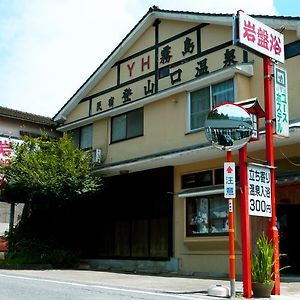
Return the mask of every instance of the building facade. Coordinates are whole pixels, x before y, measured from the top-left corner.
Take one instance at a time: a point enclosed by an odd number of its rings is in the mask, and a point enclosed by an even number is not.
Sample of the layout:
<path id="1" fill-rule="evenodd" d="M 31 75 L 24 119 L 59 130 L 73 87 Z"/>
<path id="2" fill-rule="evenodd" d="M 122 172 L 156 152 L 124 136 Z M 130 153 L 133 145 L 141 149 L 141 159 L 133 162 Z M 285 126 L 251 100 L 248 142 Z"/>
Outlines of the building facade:
<path id="1" fill-rule="evenodd" d="M 225 152 L 214 148 L 207 141 L 204 130 L 204 123 L 209 110 L 225 101 L 235 103 L 256 97 L 259 104 L 264 110 L 263 62 L 260 56 L 233 44 L 232 37 L 233 26 L 232 15 L 224 14 L 210 14 L 162 10 L 153 6 L 105 61 L 95 71 L 56 115 L 53 120 L 60 123 L 58 130 L 72 133 L 77 144 L 82 148 L 94 150 L 96 164 L 94 172 L 107 178 L 107 183 L 99 196 L 92 232 L 97 235 L 86 254 L 99 267 L 106 265 L 132 263 L 131 268 L 141 265 L 145 268 L 155 265 L 159 268 L 171 271 L 223 274 L 228 273 L 228 204 L 224 196 L 224 179 L 223 164 L 226 158 Z M 300 64 L 299 18 L 285 17 L 255 16 L 259 21 L 277 30 L 283 31 L 286 57 L 285 63 L 280 65 L 288 71 L 289 118 L 290 138 L 275 139 L 276 180 L 276 198 L 281 237 L 281 248 L 287 253 L 295 272 L 300 272 L 300 265 L 292 249 L 296 219 L 294 215 L 300 209 L 299 188 L 299 131 L 300 109 L 298 104 L 300 87 L 300 80 L 296 66 Z M 265 161 L 265 137 L 263 120 L 259 119 L 259 139 L 248 144 L 249 161 Z M 235 242 L 237 271 L 241 274 L 241 224 L 239 194 L 238 190 L 235 202 Z M 253 238 L 268 224 L 268 218 L 251 217 L 251 231 Z M 238 166 L 238 153 L 233 152 L 234 160 Z"/>
<path id="2" fill-rule="evenodd" d="M 41 132 L 46 132 L 52 137 L 56 137 L 62 134 L 56 131 L 56 123 L 50 118 L 16 110 L 4 107 L 0 107 L 0 159 L 1 163 L 6 163 L 7 157 L 11 155 L 10 143 L 18 143 L 22 142 L 22 138 L 26 135 L 36 137 L 41 135 Z M 0 236 L 3 236 L 5 232 L 9 229 L 9 224 L 16 224 L 20 219 L 24 205 L 22 199 L 15 199 L 15 203 L 0 202 Z"/>

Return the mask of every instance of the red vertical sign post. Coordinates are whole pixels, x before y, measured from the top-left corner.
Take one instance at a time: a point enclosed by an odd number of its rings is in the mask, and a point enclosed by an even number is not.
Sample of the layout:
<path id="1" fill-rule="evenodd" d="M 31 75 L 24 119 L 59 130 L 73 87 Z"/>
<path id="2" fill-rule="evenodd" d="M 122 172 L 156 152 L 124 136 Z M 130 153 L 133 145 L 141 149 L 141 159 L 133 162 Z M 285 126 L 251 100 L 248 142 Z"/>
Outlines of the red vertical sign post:
<path id="1" fill-rule="evenodd" d="M 235 263 L 234 240 L 234 223 L 233 200 L 235 197 L 235 178 L 234 174 L 235 168 L 232 158 L 231 151 L 240 149 L 240 166 L 241 200 L 242 222 L 243 263 L 244 295 L 249 299 L 252 295 L 251 272 L 250 247 L 250 235 L 248 207 L 248 196 L 247 173 L 246 161 L 247 159 L 247 144 L 250 140 L 253 132 L 253 123 L 252 118 L 248 112 L 243 108 L 233 103 L 224 103 L 210 110 L 205 123 L 205 131 L 207 139 L 217 148 L 221 150 L 227 151 L 227 158 L 228 162 L 224 163 L 224 198 L 229 198 L 229 211 L 228 215 L 229 231 L 229 251 L 230 269 L 231 295 L 234 296 L 235 290 L 234 284 L 235 282 Z"/>
<path id="2" fill-rule="evenodd" d="M 273 112 L 272 95 L 271 58 L 284 64 L 284 36 L 277 31 L 240 11 L 239 10 L 234 21 L 234 43 L 242 46 L 263 56 L 264 74 L 264 92 L 265 114 L 266 144 L 266 156 L 271 172 L 271 197 L 272 211 L 269 236 L 273 243 L 275 249 L 274 254 L 274 278 L 275 284 L 272 293 L 275 294 L 280 294 L 279 254 L 278 231 L 276 225 L 276 213 L 275 190 L 274 155 L 273 130 Z M 246 248 L 243 252 L 243 256 L 246 255 L 246 258 L 243 257 L 243 272 L 247 272 L 247 275 L 243 274 L 244 288 L 244 297 L 251 297 L 248 286 L 249 282 L 247 279 L 251 274 L 251 265 L 248 269 L 248 254 Z M 250 248 L 250 240 L 243 234 L 249 234 L 249 232 L 243 232 L 247 229 L 242 226 L 242 240 L 247 241 L 247 244 L 242 243 L 243 247 Z M 240 163 L 244 162 L 245 157 L 241 148 L 240 153 Z M 241 214 L 248 212 L 248 210 L 241 209 Z M 241 182 L 242 180 L 242 173 L 241 175 Z"/>
<path id="3" fill-rule="evenodd" d="M 242 263 L 243 285 L 243 293 L 244 297 L 248 298 L 252 298 L 252 288 L 251 265 L 251 251 L 250 224 L 248 198 L 248 184 L 247 163 L 246 165 L 247 159 L 247 145 L 239 150 L 240 174 L 240 183 L 241 193 L 240 197 L 241 215 L 241 226 L 242 248 Z"/>
<path id="4" fill-rule="evenodd" d="M 235 298 L 236 293 L 235 292 L 235 280 L 236 276 L 235 263 L 235 251 L 234 242 L 235 238 L 234 219 L 234 199 L 235 197 L 232 197 L 228 199 L 228 224 L 229 230 L 228 228 L 229 234 L 229 272 L 231 296 L 233 298 Z M 232 162 L 232 154 L 231 150 L 226 152 L 227 156 L 227 162 Z M 235 188 L 235 180 L 233 180 L 234 184 L 234 190 Z M 233 194 L 235 195 L 235 191 Z M 234 171 L 233 169 L 231 172 Z M 234 174 L 235 176 L 235 171 Z"/>
<path id="5" fill-rule="evenodd" d="M 276 224 L 276 212 L 275 189 L 275 180 L 274 159 L 274 152 L 273 129 L 273 116 L 272 93 L 272 68 L 271 61 L 270 57 L 264 56 L 263 60 L 264 72 L 264 86 L 265 108 L 265 118 L 266 140 L 266 158 L 270 167 L 271 181 L 271 196 L 272 214 L 269 232 L 269 238 L 273 241 L 274 249 L 274 264 L 273 268 L 275 285 L 274 283 L 274 288 L 272 294 L 276 295 L 280 295 L 280 286 L 279 251 L 279 245 L 278 230 Z"/>

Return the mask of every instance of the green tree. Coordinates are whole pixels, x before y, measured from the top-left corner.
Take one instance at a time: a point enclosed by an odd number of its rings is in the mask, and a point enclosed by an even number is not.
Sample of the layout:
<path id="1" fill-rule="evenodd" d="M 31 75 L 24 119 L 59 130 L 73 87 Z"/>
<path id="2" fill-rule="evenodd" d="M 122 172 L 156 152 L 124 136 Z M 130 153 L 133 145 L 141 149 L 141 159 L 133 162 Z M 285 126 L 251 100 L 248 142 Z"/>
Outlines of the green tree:
<path id="1" fill-rule="evenodd" d="M 11 159 L 9 164 L 1 167 L 1 172 L 4 176 L 6 184 L 2 185 L 3 195 L 8 201 L 21 202 L 36 201 L 43 201 L 48 198 L 65 201 L 98 190 L 101 184 L 100 180 L 91 174 L 92 164 L 90 153 L 84 151 L 75 147 L 70 136 L 66 135 L 57 139 L 49 139 L 45 134 L 38 138 L 24 137 L 24 143 L 12 146 L 14 155 Z"/>
<path id="2" fill-rule="evenodd" d="M 75 147 L 70 136 L 66 135 L 57 139 L 49 139 L 45 134 L 37 138 L 25 137 L 22 144 L 12 146 L 14 154 L 8 165 L 2 165 L 0 171 L 4 178 L 1 185 L 2 198 L 8 202 L 24 202 L 25 206 L 21 220 L 16 227 L 7 234 L 9 249 L 7 257 L 23 262 L 46 263 L 62 263 L 62 259 L 69 259 L 80 251 L 80 247 L 78 247 L 76 234 L 80 217 L 80 210 L 83 205 L 88 205 L 90 197 L 101 189 L 101 178 L 94 176 L 91 171 L 93 166 L 90 153 Z"/>

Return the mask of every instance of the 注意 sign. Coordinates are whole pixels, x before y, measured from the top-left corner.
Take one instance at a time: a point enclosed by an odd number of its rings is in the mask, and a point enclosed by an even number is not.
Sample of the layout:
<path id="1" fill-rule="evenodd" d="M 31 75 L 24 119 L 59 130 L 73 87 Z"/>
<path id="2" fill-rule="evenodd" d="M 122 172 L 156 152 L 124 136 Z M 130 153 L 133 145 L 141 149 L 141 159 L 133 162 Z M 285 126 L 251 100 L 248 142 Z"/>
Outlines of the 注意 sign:
<path id="1" fill-rule="evenodd" d="M 240 11 L 236 17 L 238 21 L 237 32 L 237 42 L 250 48 L 279 62 L 284 63 L 284 36 L 277 31 Z"/>
<path id="2" fill-rule="evenodd" d="M 271 179 L 270 168 L 266 166 L 260 165 L 256 165 L 248 164 L 248 186 L 249 208 L 249 215 L 267 217 L 271 217 L 272 212 L 271 197 Z"/>
<path id="3" fill-rule="evenodd" d="M 283 137 L 289 137 L 289 122 L 288 99 L 287 75 L 287 71 L 275 65 L 274 68 L 274 90 L 275 122 L 275 135 Z"/>
<path id="4" fill-rule="evenodd" d="M 233 162 L 225 162 L 224 165 L 224 198 L 234 198 L 236 197 L 235 180 L 235 163 Z"/>

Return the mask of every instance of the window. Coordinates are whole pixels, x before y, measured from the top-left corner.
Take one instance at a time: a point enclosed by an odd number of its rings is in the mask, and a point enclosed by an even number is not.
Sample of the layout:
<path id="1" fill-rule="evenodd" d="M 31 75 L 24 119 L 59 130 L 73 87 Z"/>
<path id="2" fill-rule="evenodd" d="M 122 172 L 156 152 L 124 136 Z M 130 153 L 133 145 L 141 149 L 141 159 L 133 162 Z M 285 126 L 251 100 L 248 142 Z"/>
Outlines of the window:
<path id="1" fill-rule="evenodd" d="M 190 120 L 189 125 L 190 130 L 194 130 L 196 129 L 203 128 L 208 113 L 210 109 L 224 102 L 234 102 L 234 88 L 233 79 L 225 81 L 196 91 L 190 93 L 189 98 L 189 109 L 190 113 L 189 120 Z"/>
<path id="2" fill-rule="evenodd" d="M 83 127 L 75 129 L 76 130 L 71 131 L 71 135 L 74 143 L 78 148 L 85 149 L 91 149 L 92 147 L 92 125 L 88 125 L 88 126 Z"/>
<path id="3" fill-rule="evenodd" d="M 186 174 L 181 177 L 181 186 L 183 189 L 190 188 L 200 187 L 212 185 L 213 183 L 213 171 L 211 170 L 207 171 L 204 171 L 195 173 L 187 174 Z"/>
<path id="4" fill-rule="evenodd" d="M 208 87 L 191 93 L 190 102 L 190 129 L 196 129 L 204 126 L 205 121 L 208 113 L 211 107 L 210 102 L 210 88 Z"/>
<path id="5" fill-rule="evenodd" d="M 143 135 L 143 108 L 140 108 L 112 118 L 111 123 L 111 141 L 114 142 L 124 140 L 135 137 Z"/>
<path id="6" fill-rule="evenodd" d="M 297 41 L 290 43 L 286 45 L 285 46 L 285 59 L 288 59 L 292 57 L 296 56 L 300 54 L 300 42 L 298 39 Z"/>
<path id="7" fill-rule="evenodd" d="M 228 234 L 228 200 L 224 198 L 223 194 L 218 194 L 216 195 L 212 195 L 197 197 L 190 197 L 186 198 L 186 236 L 212 235 L 217 234 L 221 235 Z"/>
<path id="8" fill-rule="evenodd" d="M 233 102 L 234 100 L 233 80 L 232 79 L 220 83 L 218 84 L 212 85 L 212 107 L 214 107 L 222 103 L 223 102 Z"/>

